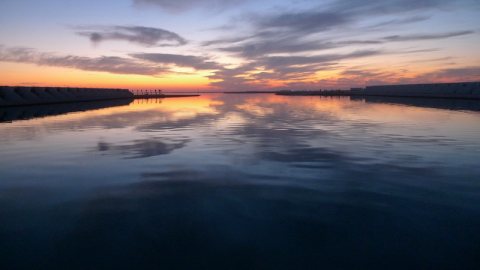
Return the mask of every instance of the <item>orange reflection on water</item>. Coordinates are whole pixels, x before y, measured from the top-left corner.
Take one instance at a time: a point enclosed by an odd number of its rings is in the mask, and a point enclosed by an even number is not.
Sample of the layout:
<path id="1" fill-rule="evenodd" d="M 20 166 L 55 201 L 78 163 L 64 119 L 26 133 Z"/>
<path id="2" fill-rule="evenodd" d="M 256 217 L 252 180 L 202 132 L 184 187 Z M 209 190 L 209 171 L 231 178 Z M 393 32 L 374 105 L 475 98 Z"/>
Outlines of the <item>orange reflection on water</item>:
<path id="1" fill-rule="evenodd" d="M 463 129 L 473 126 L 478 125 L 478 115 L 463 113 L 457 110 L 451 110 L 426 106 L 415 106 L 402 103 L 400 98 L 397 103 L 385 102 L 370 102 L 363 99 L 353 99 L 346 97 L 291 96 L 265 95 L 253 95 L 247 98 L 243 102 L 236 105 L 236 108 L 257 116 L 278 115 L 285 113 L 290 114 L 295 114 L 299 117 L 317 117 L 328 115 L 336 118 L 340 121 L 356 121 L 361 120 L 376 123 L 407 124 L 417 123 L 419 121 L 423 122 L 436 123 L 445 128 L 445 122 L 449 122 L 448 127 L 453 128 L 448 132 L 453 133 L 456 128 Z"/>
<path id="2" fill-rule="evenodd" d="M 13 125 L 36 124 L 44 125 L 55 124 L 66 122 L 73 122 L 82 121 L 89 119 L 92 123 L 94 119 L 106 119 L 110 117 L 120 121 L 128 119 L 137 121 L 148 121 L 150 117 L 157 119 L 161 117 L 170 121 L 192 118 L 198 115 L 206 115 L 204 114 L 214 115 L 220 113 L 216 108 L 224 103 L 214 99 L 214 96 L 200 96 L 198 97 L 170 98 L 160 99 L 138 99 L 130 102 L 121 100 L 118 104 L 109 104 L 104 108 L 83 111 L 77 110 L 73 110 L 69 113 L 57 115 L 49 115 L 40 112 L 44 111 L 48 111 L 56 106 L 72 106 L 74 109 L 76 105 L 83 105 L 83 103 L 76 104 L 48 105 L 29 107 L 24 108 L 32 111 L 38 108 L 38 111 L 33 114 L 40 115 L 44 115 L 47 117 L 38 118 L 26 121 L 14 122 Z M 19 111 L 23 108 L 11 108 Z"/>
<path id="3" fill-rule="evenodd" d="M 171 98 L 148 100 L 135 100 L 128 108 L 129 111 L 156 110 L 167 113 L 177 119 L 183 119 L 195 116 L 201 114 L 218 114 L 217 106 L 223 105 L 223 102 L 215 99 L 214 96 L 201 96 L 197 97 Z"/>
<path id="4" fill-rule="evenodd" d="M 110 105 L 113 107 L 81 111 L 77 108 L 65 114 L 54 116 L 48 114 L 29 111 L 17 113 L 19 115 L 35 115 L 42 118 L 38 118 L 25 121 L 14 121 L 0 126 L 0 132 L 4 138 L 11 136 L 18 136 L 18 131 L 13 132 L 14 127 L 24 127 L 26 138 L 33 135 L 51 134 L 61 130 L 72 130 L 79 131 L 93 129 L 124 129 L 123 133 L 125 138 L 131 137 L 131 127 L 143 127 L 147 130 L 155 130 L 149 127 L 153 124 L 158 128 L 166 127 L 175 122 L 184 120 L 201 121 L 214 129 L 226 129 L 262 121 L 265 128 L 269 128 L 271 124 L 278 123 L 287 124 L 281 128 L 295 129 L 295 125 L 300 123 L 307 124 L 311 129 L 326 130 L 338 130 L 339 125 L 346 127 L 363 128 L 357 123 L 367 123 L 378 127 L 373 133 L 380 132 L 380 126 L 390 126 L 389 134 L 399 134 L 403 133 L 411 135 L 411 131 L 405 128 L 424 123 L 435 129 L 434 133 L 446 135 L 467 136 L 478 126 L 478 113 L 464 113 L 458 110 L 453 110 L 424 106 L 415 106 L 394 101 L 376 102 L 363 99 L 352 99 L 348 97 L 318 97 L 314 96 L 304 97 L 291 97 L 268 94 L 237 95 L 232 94 L 211 94 L 194 97 L 138 100 Z M 0 111 L 0 115 L 13 115 L 12 110 L 19 110 L 23 108 L 13 108 Z M 38 107 L 48 110 L 57 106 L 77 106 L 78 104 L 65 105 L 47 105 Z M 417 128 L 417 133 L 427 131 Z M 198 131 L 192 129 L 192 134 Z"/>

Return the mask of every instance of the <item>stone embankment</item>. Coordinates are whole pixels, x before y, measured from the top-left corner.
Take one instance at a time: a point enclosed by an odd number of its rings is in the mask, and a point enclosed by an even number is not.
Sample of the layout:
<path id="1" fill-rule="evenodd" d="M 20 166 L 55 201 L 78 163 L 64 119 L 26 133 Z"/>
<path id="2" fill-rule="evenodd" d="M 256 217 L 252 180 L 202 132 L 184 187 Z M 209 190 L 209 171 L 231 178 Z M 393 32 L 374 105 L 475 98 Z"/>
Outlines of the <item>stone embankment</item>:
<path id="1" fill-rule="evenodd" d="M 399 96 L 403 97 L 446 98 L 476 99 L 480 99 L 480 82 L 470 82 L 468 83 L 452 83 L 430 84 L 399 85 L 371 86 L 367 87 L 362 91 L 364 95 L 371 96 Z"/>
<path id="2" fill-rule="evenodd" d="M 121 89 L 82 88 L 71 88 L 49 87 L 14 87 L 0 86 L 0 106 L 11 106 L 34 105 L 46 104 L 67 103 L 76 102 L 95 101 L 121 99 L 133 99 L 134 95 L 129 90 Z"/>
<path id="3" fill-rule="evenodd" d="M 395 97 L 429 98 L 463 99 L 480 99 L 480 82 L 466 82 L 464 83 L 449 83 L 427 84 L 395 85 L 369 86 L 365 88 L 359 88 L 348 90 L 336 90 L 302 91 L 283 91 L 276 93 L 280 95 L 299 96 L 309 96 L 313 95 L 322 96 L 372 96 Z"/>

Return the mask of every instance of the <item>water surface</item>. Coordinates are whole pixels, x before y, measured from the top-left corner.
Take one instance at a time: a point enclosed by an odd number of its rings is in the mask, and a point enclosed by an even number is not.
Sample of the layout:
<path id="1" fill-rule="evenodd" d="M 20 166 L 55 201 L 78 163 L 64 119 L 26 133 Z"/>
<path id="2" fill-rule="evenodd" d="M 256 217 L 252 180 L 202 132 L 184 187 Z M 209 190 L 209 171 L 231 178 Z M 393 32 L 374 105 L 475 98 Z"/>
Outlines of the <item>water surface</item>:
<path id="1" fill-rule="evenodd" d="M 189 98 L 140 101 L 124 104 L 89 106 L 85 109 L 73 108 L 70 113 L 52 116 L 43 109 L 0 109 L 4 121 L 0 126 L 0 268 L 129 269 L 149 268 L 186 269 L 478 269 L 480 262 L 480 115 L 478 103 L 410 100 L 352 100 L 348 98 L 286 97 L 265 94 L 249 95 L 225 94 Z M 69 111 L 62 106 L 61 114 Z"/>

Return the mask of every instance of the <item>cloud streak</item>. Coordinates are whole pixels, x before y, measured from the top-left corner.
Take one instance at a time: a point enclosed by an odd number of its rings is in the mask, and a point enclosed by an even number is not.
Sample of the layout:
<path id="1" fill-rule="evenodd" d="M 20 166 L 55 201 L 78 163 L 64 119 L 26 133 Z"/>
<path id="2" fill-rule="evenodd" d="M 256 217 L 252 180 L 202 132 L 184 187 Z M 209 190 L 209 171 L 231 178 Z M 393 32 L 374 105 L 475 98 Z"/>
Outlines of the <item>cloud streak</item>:
<path id="1" fill-rule="evenodd" d="M 139 6 L 146 5 L 150 5 L 157 6 L 167 11 L 174 12 L 182 12 L 187 11 L 191 9 L 197 8 L 212 9 L 222 9 L 236 5 L 239 5 L 249 0 L 186 0 L 174 0 L 176 1 L 168 0 L 133 0 L 134 4 Z"/>
<path id="2" fill-rule="evenodd" d="M 88 37 L 92 43 L 98 43 L 108 41 L 124 41 L 148 47 L 161 46 L 179 46 L 187 44 L 187 40 L 174 32 L 158 28 L 139 26 L 104 26 L 98 27 L 76 27 L 80 29 L 77 33 L 78 35 Z"/>
<path id="3" fill-rule="evenodd" d="M 328 63 L 333 61 L 337 61 L 356 58 L 378 55 L 381 54 L 381 51 L 375 50 L 365 50 L 361 51 L 356 51 L 351 53 L 345 54 L 330 54 L 314 56 L 282 56 L 266 57 L 261 59 L 260 63 L 268 68 L 275 68 L 287 66 L 293 66 L 313 64 L 317 64 Z"/>
<path id="4" fill-rule="evenodd" d="M 432 40 L 440 39 L 444 39 L 468 35 L 475 33 L 476 32 L 469 30 L 465 30 L 467 31 L 461 31 L 451 32 L 441 33 L 421 34 L 403 35 L 405 36 L 400 35 L 388 36 L 383 38 L 384 41 L 400 42 L 411 41 Z"/>
<path id="5" fill-rule="evenodd" d="M 279 12 L 268 15 L 252 15 L 245 18 L 245 23 L 250 24 L 253 28 L 252 34 L 242 37 L 227 37 L 208 41 L 203 43 L 204 46 L 215 46 L 220 51 L 233 53 L 238 56 L 248 58 L 281 53 L 293 53 L 312 52 L 339 48 L 356 45 L 365 46 L 383 44 L 389 42 L 404 42 L 409 41 L 450 38 L 475 33 L 470 30 L 442 33 L 429 33 L 403 36 L 399 35 L 394 35 L 363 40 L 342 40 L 342 36 L 356 36 L 356 30 L 367 31 L 378 31 L 390 27 L 421 22 L 431 17 L 417 14 L 419 12 L 449 6 L 449 1 L 439 0 L 393 0 L 362 2 L 351 0 L 337 0 L 328 5 L 321 5 L 313 9 L 292 12 L 292 11 Z M 382 18 L 386 15 L 391 15 L 387 21 L 368 26 L 357 26 L 362 20 L 373 17 Z M 409 13 L 413 13 L 415 15 L 404 16 Z"/>
<path id="6" fill-rule="evenodd" d="M 181 67 L 189 67 L 193 68 L 197 70 L 209 70 L 220 69 L 222 68 L 219 64 L 209 60 L 208 58 L 198 56 L 184 55 L 167 54 L 153 53 L 138 53 L 129 55 L 134 58 L 144 60 L 152 63 L 163 64 L 172 64 Z"/>
<path id="7" fill-rule="evenodd" d="M 106 72 L 110 73 L 119 74 L 152 75 L 157 75 L 167 71 L 167 70 L 159 66 L 143 63 L 130 58 L 110 56 L 92 57 L 86 57 L 71 55 L 58 55 L 50 53 L 42 53 L 30 48 L 12 47 L 14 48 L 4 48 L 0 47 L 0 62 L 10 62 L 34 64 L 42 66 L 46 66 L 70 68 L 81 70 L 90 71 Z"/>
<path id="8" fill-rule="evenodd" d="M 476 81 L 480 80 L 480 66 L 469 66 L 467 67 L 461 67 L 442 69 L 424 74 L 416 78 L 415 77 L 416 81 L 431 82 L 437 82 L 460 81 Z"/>
<path id="9" fill-rule="evenodd" d="M 226 52 L 234 53 L 243 57 L 246 58 L 261 56 L 269 54 L 278 53 L 294 53 L 314 51 L 317 51 L 339 47 L 334 44 L 330 42 L 325 42 L 313 40 L 314 41 L 304 41 L 296 39 L 288 38 L 282 38 L 275 40 L 257 40 L 241 44 L 235 44 L 231 46 L 227 46 L 219 49 L 220 50 Z"/>
<path id="10" fill-rule="evenodd" d="M 154 54 L 142 53 L 130 54 L 129 57 L 106 56 L 94 57 L 88 57 L 72 55 L 60 55 L 49 53 L 39 52 L 31 48 L 15 47 L 8 47 L 0 46 L 0 62 L 10 62 L 34 64 L 42 66 L 62 67 L 88 71 L 105 72 L 116 74 L 126 74 L 156 76 L 171 72 L 171 65 L 182 67 L 189 67 L 198 70 L 209 70 L 222 69 L 223 67 L 205 57 L 186 55 L 164 54 Z"/>

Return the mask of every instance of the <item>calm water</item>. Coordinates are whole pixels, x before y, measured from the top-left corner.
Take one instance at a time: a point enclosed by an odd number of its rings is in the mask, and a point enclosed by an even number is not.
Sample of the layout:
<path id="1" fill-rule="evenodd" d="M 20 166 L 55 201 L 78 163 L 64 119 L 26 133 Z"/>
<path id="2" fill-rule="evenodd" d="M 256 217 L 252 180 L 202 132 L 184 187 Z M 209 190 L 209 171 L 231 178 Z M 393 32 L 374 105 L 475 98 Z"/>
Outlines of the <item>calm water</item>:
<path id="1" fill-rule="evenodd" d="M 208 95 L 200 97 L 120 104 L 114 107 L 78 112 L 78 108 L 67 114 L 65 108 L 45 108 L 0 110 L 4 121 L 0 126 L 0 268 L 107 269 L 111 268 L 198 269 L 480 269 L 480 114 L 477 103 L 407 100 L 351 100 L 347 98 L 285 97 L 258 94 L 254 95 Z"/>

